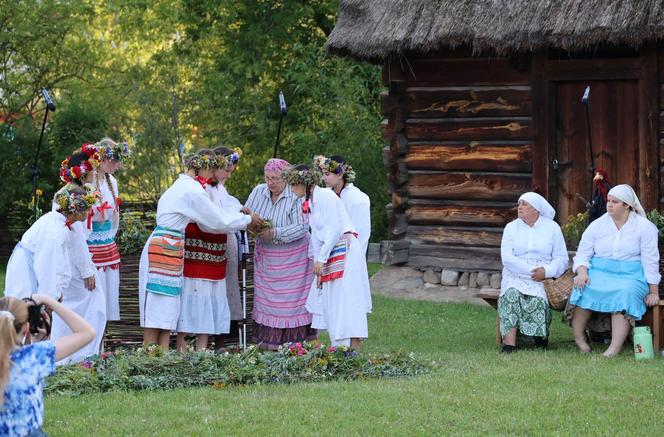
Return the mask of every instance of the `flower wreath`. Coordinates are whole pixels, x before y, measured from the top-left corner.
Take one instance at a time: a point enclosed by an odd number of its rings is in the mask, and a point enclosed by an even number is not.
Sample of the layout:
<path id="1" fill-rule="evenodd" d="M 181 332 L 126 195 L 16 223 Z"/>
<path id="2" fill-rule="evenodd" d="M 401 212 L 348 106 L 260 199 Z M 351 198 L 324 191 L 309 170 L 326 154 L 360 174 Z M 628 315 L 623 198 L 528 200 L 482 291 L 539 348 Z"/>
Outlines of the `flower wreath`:
<path id="1" fill-rule="evenodd" d="M 224 159 L 223 165 L 223 169 L 228 169 L 230 166 L 238 164 L 241 156 L 242 156 L 242 151 L 239 147 L 235 147 L 230 155 L 224 156 L 218 156 L 219 163 L 220 167 L 222 163 L 221 160 Z"/>
<path id="2" fill-rule="evenodd" d="M 127 142 L 122 142 L 114 144 L 114 145 L 107 141 L 103 140 L 95 144 L 98 149 L 101 156 L 104 160 L 108 159 L 118 161 L 123 161 L 129 158 L 131 154 L 129 147 Z"/>
<path id="3" fill-rule="evenodd" d="M 63 182 L 68 183 L 72 182 L 72 180 L 79 180 L 89 173 L 98 168 L 101 161 L 98 150 L 93 144 L 85 144 L 81 147 L 80 152 L 84 153 L 89 158 L 77 166 L 70 166 L 71 155 L 62 161 L 60 170 L 59 172 L 60 178 Z M 79 150 L 75 150 L 74 153 L 78 152 Z"/>
<path id="4" fill-rule="evenodd" d="M 308 170 L 296 170 L 294 165 L 290 167 L 285 169 L 281 173 L 282 178 L 290 185 L 296 185 L 301 184 L 308 188 L 317 185 L 322 186 L 323 181 L 321 172 L 316 167 Z"/>
<path id="5" fill-rule="evenodd" d="M 319 156 L 315 156 L 313 161 L 315 166 L 323 171 L 327 171 L 334 174 L 343 175 L 346 182 L 351 183 L 355 180 L 356 175 L 350 164 L 346 163 L 340 163 L 336 161 L 321 155 L 317 155 Z"/>
<path id="6" fill-rule="evenodd" d="M 206 154 L 201 154 L 195 153 L 185 158 L 185 164 L 188 168 L 192 168 L 197 170 L 204 169 L 209 169 L 214 168 L 218 166 L 218 160 L 215 156 L 211 156 Z"/>
<path id="7" fill-rule="evenodd" d="M 54 199 L 58 206 L 58 210 L 65 213 L 75 214 L 89 211 L 101 198 L 101 194 L 95 187 L 90 184 L 85 184 L 81 187 L 80 186 L 68 183 L 55 194 Z M 72 192 L 74 188 L 83 188 L 85 190 L 85 194 Z"/>

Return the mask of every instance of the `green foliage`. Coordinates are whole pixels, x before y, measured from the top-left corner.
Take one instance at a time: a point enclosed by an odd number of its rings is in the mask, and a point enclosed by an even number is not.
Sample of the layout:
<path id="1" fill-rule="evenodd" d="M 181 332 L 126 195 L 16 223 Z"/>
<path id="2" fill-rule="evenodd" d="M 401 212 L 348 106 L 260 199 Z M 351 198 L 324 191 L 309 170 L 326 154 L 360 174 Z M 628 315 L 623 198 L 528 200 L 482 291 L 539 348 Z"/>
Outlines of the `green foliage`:
<path id="1" fill-rule="evenodd" d="M 116 241 L 120 250 L 122 255 L 131 255 L 140 254 L 145 244 L 153 230 L 156 216 L 156 212 L 143 213 L 136 211 L 127 210 L 122 212 L 121 227 L 117 236 Z"/>
<path id="2" fill-rule="evenodd" d="M 373 355 L 358 354 L 343 347 L 326 347 L 321 343 L 297 343 L 285 346 L 280 352 L 261 352 L 255 345 L 240 353 L 193 352 L 182 354 L 174 351 L 164 352 L 157 346 L 130 351 L 122 350 L 93 357 L 79 364 L 59 367 L 57 373 L 48 379 L 45 392 L 49 394 L 65 394 L 70 396 L 115 390 L 162 390 L 208 386 L 218 389 L 231 385 L 291 383 L 302 382 L 320 382 L 334 380 L 352 380 L 369 378 L 414 376 L 429 371 L 426 367 L 404 353 Z"/>
<path id="3" fill-rule="evenodd" d="M 81 143 L 96 141 L 105 136 L 127 140 L 134 149 L 132 162 L 117 176 L 123 198 L 156 200 L 181 170 L 178 151 L 181 144 L 189 150 L 220 145 L 240 146 L 245 151 L 239 168 L 227 184 L 232 194 L 243 200 L 262 178 L 262 166 L 272 156 L 279 117 L 277 94 L 282 89 L 290 109 L 283 123 L 279 156 L 293 163 L 309 162 L 315 154 L 339 154 L 345 156 L 357 172 L 356 185 L 368 194 L 372 202 L 372 240 L 385 237 L 387 190 L 380 135 L 379 95 L 382 89 L 379 67 L 325 55 L 324 44 L 336 18 L 338 0 L 291 1 L 246 0 L 241 2 L 177 0 L 91 2 L 86 0 L 55 2 L 26 1 L 5 3 L 0 6 L 0 15 L 10 17 L 0 24 L 0 47 L 17 47 L 5 65 L 10 73 L 0 78 L 0 116 L 9 116 L 13 124 L 2 127 L 13 132 L 0 138 L 0 159 L 4 175 L 18 182 L 0 202 L 0 212 L 31 199 L 30 159 L 34 154 L 44 104 L 38 99 L 38 87 L 49 86 L 59 109 L 51 115 L 39 164 L 39 185 L 49 197 L 58 185 L 57 172 L 60 161 Z"/>
<path id="4" fill-rule="evenodd" d="M 566 241 L 567 248 L 570 250 L 575 250 L 580 242 L 583 233 L 588 225 L 588 211 L 581 213 L 579 213 L 575 216 L 569 216 L 566 224 L 562 225 L 562 231 Z"/>
<path id="5" fill-rule="evenodd" d="M 657 227 L 658 231 L 658 238 L 660 243 L 664 242 L 664 216 L 656 208 L 647 213 L 647 218 Z"/>

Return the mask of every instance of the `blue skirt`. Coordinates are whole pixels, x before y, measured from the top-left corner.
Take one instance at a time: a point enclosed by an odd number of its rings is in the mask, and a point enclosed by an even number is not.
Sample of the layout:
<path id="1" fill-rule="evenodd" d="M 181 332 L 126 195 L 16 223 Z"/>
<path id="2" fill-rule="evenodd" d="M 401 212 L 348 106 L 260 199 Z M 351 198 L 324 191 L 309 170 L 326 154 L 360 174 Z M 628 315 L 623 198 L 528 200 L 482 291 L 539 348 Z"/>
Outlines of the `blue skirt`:
<path id="1" fill-rule="evenodd" d="M 647 309 L 644 300 L 648 292 L 648 285 L 646 281 L 641 261 L 622 261 L 593 257 L 591 261 L 591 266 L 588 272 L 590 283 L 582 290 L 575 288 L 568 303 L 582 308 L 603 313 L 623 313 L 639 321 Z"/>

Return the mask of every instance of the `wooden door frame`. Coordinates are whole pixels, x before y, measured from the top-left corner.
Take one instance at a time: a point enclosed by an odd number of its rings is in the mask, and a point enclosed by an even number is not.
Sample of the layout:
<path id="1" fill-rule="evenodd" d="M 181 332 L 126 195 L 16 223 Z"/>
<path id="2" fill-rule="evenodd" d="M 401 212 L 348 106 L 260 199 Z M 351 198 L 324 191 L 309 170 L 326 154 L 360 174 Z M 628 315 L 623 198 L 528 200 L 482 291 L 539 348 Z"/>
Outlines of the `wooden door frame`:
<path id="1" fill-rule="evenodd" d="M 551 170 L 550 163 L 556 148 L 555 116 L 556 112 L 556 83 L 568 81 L 618 80 L 637 80 L 638 85 L 639 117 L 638 139 L 639 149 L 639 173 L 644 175 L 639 179 L 638 193 L 641 201 L 647 211 L 659 207 L 660 190 L 659 185 L 659 146 L 658 142 L 659 118 L 658 54 L 656 45 L 649 44 L 641 47 L 638 57 L 632 58 L 586 60 L 548 60 L 546 51 L 537 51 L 532 58 L 532 80 L 533 122 L 534 134 L 533 143 L 532 182 L 533 190 L 538 191 L 556 207 L 557 200 L 555 195 L 557 187 L 556 172 Z"/>

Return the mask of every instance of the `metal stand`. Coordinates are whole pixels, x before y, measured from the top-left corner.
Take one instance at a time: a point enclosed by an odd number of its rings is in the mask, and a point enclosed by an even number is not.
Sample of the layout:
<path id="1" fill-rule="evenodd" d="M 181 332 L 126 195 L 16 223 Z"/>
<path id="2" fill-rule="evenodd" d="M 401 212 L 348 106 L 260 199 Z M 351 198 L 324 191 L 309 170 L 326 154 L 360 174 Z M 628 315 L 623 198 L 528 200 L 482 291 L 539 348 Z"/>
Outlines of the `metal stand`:
<path id="1" fill-rule="evenodd" d="M 243 311 L 243 318 L 240 322 L 238 330 L 239 337 L 238 341 L 240 347 L 245 351 L 247 347 L 247 262 L 249 254 L 244 251 L 244 248 L 246 244 L 246 231 L 242 230 L 240 233 L 241 237 L 240 246 L 240 250 L 242 250 L 241 261 L 242 276 L 241 291 L 241 295 Z"/>

